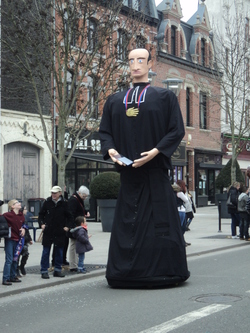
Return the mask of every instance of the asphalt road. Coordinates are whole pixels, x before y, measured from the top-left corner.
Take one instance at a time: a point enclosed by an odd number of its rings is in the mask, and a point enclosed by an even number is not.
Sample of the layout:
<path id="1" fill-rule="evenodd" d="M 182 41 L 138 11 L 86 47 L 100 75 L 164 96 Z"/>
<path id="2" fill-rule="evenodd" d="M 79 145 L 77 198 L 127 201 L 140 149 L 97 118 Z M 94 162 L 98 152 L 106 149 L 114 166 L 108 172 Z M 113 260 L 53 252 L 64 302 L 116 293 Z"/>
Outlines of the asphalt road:
<path id="1" fill-rule="evenodd" d="M 161 289 L 126 290 L 114 289 L 109 288 L 103 276 L 82 281 L 78 281 L 12 296 L 5 297 L 0 299 L 0 331 L 6 333 L 11 332 L 25 333 L 30 332 L 53 332 L 124 333 L 164 333 L 168 332 L 181 333 L 249 333 L 250 321 L 249 317 L 250 309 L 250 282 L 249 247 L 243 247 L 189 258 L 188 262 L 191 275 L 190 279 L 181 286 Z"/>

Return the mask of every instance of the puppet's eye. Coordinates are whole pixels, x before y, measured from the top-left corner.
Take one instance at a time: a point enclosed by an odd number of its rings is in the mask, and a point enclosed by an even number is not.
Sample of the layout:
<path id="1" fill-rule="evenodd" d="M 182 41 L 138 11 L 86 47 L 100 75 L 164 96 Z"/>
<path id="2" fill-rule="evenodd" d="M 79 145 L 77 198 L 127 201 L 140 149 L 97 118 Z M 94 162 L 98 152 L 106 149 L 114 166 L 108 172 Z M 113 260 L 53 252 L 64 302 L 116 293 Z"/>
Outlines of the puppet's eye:
<path id="1" fill-rule="evenodd" d="M 134 60 L 132 58 L 130 61 L 130 64 L 133 64 L 134 62 Z"/>
<path id="2" fill-rule="evenodd" d="M 138 62 L 139 63 L 141 64 L 143 62 L 142 59 L 139 59 Z"/>

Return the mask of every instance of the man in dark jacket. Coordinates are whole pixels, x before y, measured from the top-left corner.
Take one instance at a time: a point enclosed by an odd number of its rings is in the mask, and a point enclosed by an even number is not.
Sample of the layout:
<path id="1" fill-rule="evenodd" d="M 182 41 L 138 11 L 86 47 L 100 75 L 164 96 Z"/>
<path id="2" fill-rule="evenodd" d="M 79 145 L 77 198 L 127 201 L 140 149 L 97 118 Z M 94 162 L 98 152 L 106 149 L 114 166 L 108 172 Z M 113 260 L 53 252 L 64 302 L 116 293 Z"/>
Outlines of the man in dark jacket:
<path id="1" fill-rule="evenodd" d="M 43 250 L 41 260 L 41 277 L 45 279 L 49 278 L 48 272 L 49 264 L 49 260 L 51 245 L 54 244 L 55 252 L 55 260 L 54 277 L 64 277 L 65 275 L 61 272 L 62 268 L 63 258 L 63 250 L 65 241 L 66 233 L 69 229 L 69 227 L 73 222 L 73 217 L 68 207 L 68 203 L 63 199 L 62 194 L 62 189 L 58 186 L 54 186 L 51 190 L 51 197 L 48 197 L 44 203 L 39 214 L 39 222 L 43 231 L 43 241 L 42 239 Z"/>
<path id="2" fill-rule="evenodd" d="M 70 198 L 68 202 L 70 211 L 73 215 L 73 222 L 72 226 L 69 227 L 74 228 L 76 227 L 75 219 L 79 216 L 83 216 L 90 217 L 89 212 L 85 211 L 84 201 L 89 195 L 89 189 L 85 186 L 81 186 Z M 78 260 L 76 250 L 76 240 L 72 237 L 74 236 L 68 236 L 70 237 L 69 244 L 69 267 L 71 272 L 77 272 L 78 264 Z"/>

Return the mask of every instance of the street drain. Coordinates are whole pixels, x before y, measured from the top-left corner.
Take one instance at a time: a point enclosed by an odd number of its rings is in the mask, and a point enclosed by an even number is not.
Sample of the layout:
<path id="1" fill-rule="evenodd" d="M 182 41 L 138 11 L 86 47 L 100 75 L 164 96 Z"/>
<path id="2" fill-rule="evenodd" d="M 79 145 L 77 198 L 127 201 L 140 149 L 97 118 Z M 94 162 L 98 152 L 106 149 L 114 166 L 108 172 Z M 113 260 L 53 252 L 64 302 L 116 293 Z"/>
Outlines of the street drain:
<path id="1" fill-rule="evenodd" d="M 195 296 L 190 299 L 197 302 L 208 303 L 227 303 L 240 301 L 244 298 L 243 297 L 239 295 L 227 294 L 207 294 L 205 295 Z"/>

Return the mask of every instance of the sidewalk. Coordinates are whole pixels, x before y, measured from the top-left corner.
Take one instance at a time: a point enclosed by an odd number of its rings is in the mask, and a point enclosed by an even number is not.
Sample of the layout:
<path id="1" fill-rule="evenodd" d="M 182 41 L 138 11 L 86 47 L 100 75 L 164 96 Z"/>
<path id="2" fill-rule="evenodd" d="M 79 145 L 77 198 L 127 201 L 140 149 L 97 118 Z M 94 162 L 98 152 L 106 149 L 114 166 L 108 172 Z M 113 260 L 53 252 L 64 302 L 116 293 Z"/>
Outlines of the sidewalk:
<path id="1" fill-rule="evenodd" d="M 53 273 L 50 273 L 50 279 L 46 280 L 40 278 L 40 262 L 42 250 L 42 244 L 37 242 L 29 247 L 30 256 L 26 266 L 27 275 L 21 278 L 22 283 L 15 283 L 11 286 L 4 286 L 0 283 L 0 297 L 11 295 L 42 288 L 78 280 L 84 280 L 94 276 L 105 276 L 105 268 L 107 260 L 110 233 L 102 232 L 101 222 L 89 222 L 88 225 L 89 234 L 92 235 L 91 240 L 94 250 L 86 254 L 85 263 L 90 272 L 83 275 L 68 272 L 67 267 L 65 267 L 66 278 L 57 278 L 53 277 Z M 222 219 L 221 224 L 221 232 L 219 232 L 218 210 L 218 206 L 207 206 L 209 207 L 198 208 L 194 218 L 190 226 L 191 231 L 185 232 L 185 240 L 192 245 L 186 248 L 187 254 L 187 258 L 194 256 L 198 256 L 207 253 L 239 246 L 247 246 L 250 242 L 242 241 L 238 239 L 231 239 L 231 219 Z M 3 241 L 0 244 L 0 281 L 2 281 L 2 274 L 4 262 L 4 258 Z M 37 230 L 36 238 L 38 239 L 41 230 Z"/>

